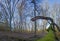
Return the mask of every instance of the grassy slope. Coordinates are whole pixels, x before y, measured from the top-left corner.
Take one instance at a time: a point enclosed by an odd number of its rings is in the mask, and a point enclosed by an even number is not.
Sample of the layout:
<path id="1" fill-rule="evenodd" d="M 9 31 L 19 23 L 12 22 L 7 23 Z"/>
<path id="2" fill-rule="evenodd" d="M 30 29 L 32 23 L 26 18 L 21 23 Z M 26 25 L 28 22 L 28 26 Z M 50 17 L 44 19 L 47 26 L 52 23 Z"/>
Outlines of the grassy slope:
<path id="1" fill-rule="evenodd" d="M 50 30 L 47 35 L 43 38 L 41 39 L 36 40 L 38 41 L 55 41 L 53 32 Z"/>

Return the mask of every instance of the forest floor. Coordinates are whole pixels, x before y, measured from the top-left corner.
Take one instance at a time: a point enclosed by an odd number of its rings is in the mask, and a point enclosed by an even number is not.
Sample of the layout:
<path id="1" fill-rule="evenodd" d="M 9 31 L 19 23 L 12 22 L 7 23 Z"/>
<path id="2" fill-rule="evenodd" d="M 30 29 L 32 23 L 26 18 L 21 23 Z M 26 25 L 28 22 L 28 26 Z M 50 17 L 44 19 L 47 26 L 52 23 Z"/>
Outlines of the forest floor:
<path id="1" fill-rule="evenodd" d="M 12 32 L 8 32 L 0 31 L 0 41 L 26 41 L 24 40 L 29 41 L 37 40 L 37 38 L 41 38 L 45 36 L 47 34 L 44 32 L 39 33 L 41 34 L 36 35 L 36 39 L 34 36 L 34 33 L 28 33 L 30 34 L 26 33 L 20 33 Z"/>
<path id="2" fill-rule="evenodd" d="M 52 31 L 47 32 L 49 33 L 43 32 L 39 33 L 41 34 L 36 34 L 36 36 L 35 38 L 34 36 L 35 34 L 33 33 L 22 33 L 14 32 L 10 32 L 0 31 L 0 41 L 55 41 L 54 35 Z M 59 38 L 60 40 L 60 35 L 59 37 L 60 33 L 57 32 Z"/>

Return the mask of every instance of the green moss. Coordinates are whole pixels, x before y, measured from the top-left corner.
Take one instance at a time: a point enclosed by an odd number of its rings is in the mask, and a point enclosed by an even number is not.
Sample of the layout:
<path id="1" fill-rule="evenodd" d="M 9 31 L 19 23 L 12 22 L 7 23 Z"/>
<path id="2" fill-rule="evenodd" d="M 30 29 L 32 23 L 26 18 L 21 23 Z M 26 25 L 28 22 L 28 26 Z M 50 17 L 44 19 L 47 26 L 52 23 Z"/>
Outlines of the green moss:
<path id="1" fill-rule="evenodd" d="M 53 32 L 51 31 L 53 30 L 50 30 L 47 35 L 43 38 L 41 39 L 36 40 L 38 41 L 55 41 Z"/>

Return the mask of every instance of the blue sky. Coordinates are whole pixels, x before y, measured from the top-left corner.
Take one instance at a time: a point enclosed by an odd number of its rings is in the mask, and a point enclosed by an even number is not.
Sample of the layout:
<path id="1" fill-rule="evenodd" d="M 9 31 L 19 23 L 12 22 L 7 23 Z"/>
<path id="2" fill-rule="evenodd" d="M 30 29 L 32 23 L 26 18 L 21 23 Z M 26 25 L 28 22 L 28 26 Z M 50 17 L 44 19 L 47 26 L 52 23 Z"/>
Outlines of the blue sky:
<path id="1" fill-rule="evenodd" d="M 60 4 L 60 0 L 49 0 L 49 4 L 51 5 L 55 3 L 55 2 Z"/>
<path id="2" fill-rule="evenodd" d="M 49 0 L 49 1 L 51 4 L 55 2 L 60 3 L 60 0 Z"/>

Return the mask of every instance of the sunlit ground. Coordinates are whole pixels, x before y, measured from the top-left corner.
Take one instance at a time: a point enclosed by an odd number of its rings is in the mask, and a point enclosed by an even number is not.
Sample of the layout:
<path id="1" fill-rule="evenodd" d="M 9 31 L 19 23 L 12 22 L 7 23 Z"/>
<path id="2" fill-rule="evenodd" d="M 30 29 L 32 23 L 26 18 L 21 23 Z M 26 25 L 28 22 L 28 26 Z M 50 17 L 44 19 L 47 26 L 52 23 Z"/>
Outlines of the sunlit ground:
<path id="1" fill-rule="evenodd" d="M 50 30 L 46 36 L 37 40 L 38 41 L 55 41 L 53 32 Z"/>

